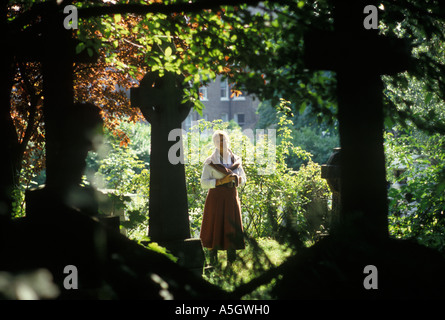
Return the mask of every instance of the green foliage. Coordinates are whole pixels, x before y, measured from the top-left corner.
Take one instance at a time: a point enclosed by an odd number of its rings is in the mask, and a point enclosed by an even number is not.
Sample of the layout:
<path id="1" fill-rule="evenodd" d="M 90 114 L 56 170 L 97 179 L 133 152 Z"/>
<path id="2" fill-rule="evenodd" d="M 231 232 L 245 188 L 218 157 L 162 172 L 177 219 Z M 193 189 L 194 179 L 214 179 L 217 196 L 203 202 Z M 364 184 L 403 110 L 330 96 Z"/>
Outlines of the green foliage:
<path id="1" fill-rule="evenodd" d="M 443 99 L 443 91 L 439 89 L 443 85 L 442 74 L 437 76 L 425 78 L 425 71 L 433 66 L 432 61 L 437 65 L 434 73 L 443 68 L 444 61 L 442 53 L 444 49 L 443 42 L 431 31 L 440 25 L 431 25 L 422 30 L 418 30 L 406 20 L 396 28 L 387 32 L 397 32 L 398 37 L 416 37 L 422 34 L 423 40 L 415 44 L 413 55 L 420 61 L 430 61 L 426 69 L 418 70 L 420 63 L 412 71 L 399 74 L 393 77 L 383 77 L 386 86 L 385 93 L 386 103 L 392 107 L 386 107 L 387 115 L 385 123 L 388 130 L 385 143 L 387 163 L 388 180 L 394 187 L 389 189 L 389 227 L 391 235 L 398 238 L 412 238 L 423 244 L 445 252 L 445 246 L 444 236 L 445 228 L 443 214 L 445 210 L 444 192 L 445 188 L 445 111 Z M 421 20 L 431 18 L 422 15 Z"/>
<path id="2" fill-rule="evenodd" d="M 110 143 L 111 149 L 108 153 L 108 157 L 99 161 L 99 169 L 97 175 L 98 179 L 104 180 L 104 187 L 115 190 L 119 193 L 122 194 L 135 191 L 135 182 L 134 180 L 144 167 L 144 163 L 138 159 L 135 153 L 130 148 L 120 147 Z"/>
<path id="3" fill-rule="evenodd" d="M 239 191 L 245 232 L 252 238 L 267 237 L 281 239 L 286 230 L 290 229 L 299 234 L 302 242 L 313 240 L 314 234 L 308 232 L 306 211 L 309 203 L 315 199 L 322 199 L 327 203 L 330 193 L 325 180 L 320 177 L 320 166 L 312 161 L 309 153 L 293 145 L 291 141 L 291 121 L 281 115 L 276 135 L 281 137 L 280 143 L 275 146 L 267 135 L 256 139 L 255 144 L 239 128 L 228 131 L 232 150 L 243 158 L 243 164 L 247 177 L 247 183 Z M 200 178 L 204 159 L 212 153 L 214 148 L 211 138 L 211 131 L 205 132 L 211 128 L 225 128 L 228 124 L 217 121 L 212 123 L 201 119 L 186 137 L 189 142 L 188 161 L 186 172 L 192 233 L 198 236 L 207 191 L 200 188 Z M 291 152 L 298 157 L 307 161 L 307 165 L 301 166 L 300 170 L 295 171 L 287 166 L 286 160 Z M 275 156 L 270 159 L 269 154 L 272 150 L 276 151 Z"/>
<path id="4" fill-rule="evenodd" d="M 12 206 L 12 212 L 11 217 L 14 218 L 24 217 L 26 212 L 26 207 L 25 194 L 26 190 L 32 189 L 44 185 L 45 181 L 46 173 L 44 170 L 41 170 L 41 165 L 39 157 L 45 151 L 41 150 L 35 149 L 31 151 L 31 157 L 23 160 L 21 171 L 19 177 L 19 179 L 16 183 L 15 187 L 12 191 L 12 197 L 13 201 Z"/>
<path id="5" fill-rule="evenodd" d="M 293 113 L 287 103 L 281 103 L 279 107 L 273 107 L 270 102 L 266 101 L 261 103 L 258 108 L 259 120 L 257 126 L 259 128 L 275 128 L 278 121 L 279 114 L 275 110 L 280 110 L 286 114 L 292 121 L 292 125 L 290 125 L 292 140 L 293 145 L 299 146 L 303 149 L 311 153 L 313 161 L 320 164 L 326 163 L 331 153 L 333 148 L 339 146 L 339 139 L 336 126 L 325 122 L 321 122 L 321 119 L 314 115 L 310 106 L 305 106 L 302 112 Z M 287 165 L 296 170 L 306 161 L 302 160 L 298 156 L 291 154 L 287 159 Z M 279 142 L 282 136 L 277 136 Z"/>
<path id="6" fill-rule="evenodd" d="M 120 131 L 131 139 L 129 145 L 122 145 L 122 141 L 120 137 L 112 134 L 109 130 L 105 130 L 104 144 L 97 153 L 90 153 L 87 159 L 87 174 L 88 178 L 97 188 L 109 190 L 110 202 L 114 196 L 125 204 L 126 221 L 122 221 L 121 225 L 126 228 L 130 237 L 141 239 L 146 236 L 146 232 L 148 223 L 148 207 L 150 174 L 149 167 L 150 127 L 145 123 L 138 123 L 134 124 L 123 121 L 119 126 Z"/>
<path id="7" fill-rule="evenodd" d="M 150 242 L 150 238 L 146 237 L 143 237 L 144 240 L 140 241 L 138 241 L 140 245 L 142 245 L 148 249 L 150 250 L 164 255 L 174 262 L 177 262 L 178 258 L 176 257 L 172 254 L 165 248 L 159 245 L 158 243 L 154 242 Z"/>
<path id="8" fill-rule="evenodd" d="M 388 181 L 394 185 L 389 189 L 390 209 L 389 219 L 390 223 L 390 235 L 399 238 L 413 238 L 423 244 L 445 252 L 445 195 L 445 137 L 438 134 L 430 136 L 414 129 L 408 130 L 400 129 L 386 135 L 386 149 L 388 165 Z"/>
<path id="9" fill-rule="evenodd" d="M 383 77 L 386 87 L 384 91 L 385 97 L 385 103 L 387 103 L 385 124 L 390 128 L 396 123 L 406 128 L 414 125 L 425 132 L 445 134 L 445 105 L 437 93 L 431 91 L 428 83 L 406 73 L 402 73 L 395 77 L 391 78 L 387 77 Z"/>
<path id="10" fill-rule="evenodd" d="M 313 112 L 326 120 L 331 121 L 336 111 L 335 90 L 336 79 L 328 71 L 307 71 L 304 59 L 304 35 L 314 24 L 319 28 L 332 29 L 331 9 L 329 1 L 306 1 L 304 5 L 297 1 L 286 1 L 285 3 L 277 2 L 264 2 L 260 10 L 253 13 L 243 6 L 241 10 L 232 15 L 226 14 L 225 20 L 232 25 L 239 26 L 237 52 L 233 58 L 239 66 L 248 66 L 242 71 L 234 74 L 235 80 L 240 85 L 242 90 L 255 94 L 265 100 L 270 100 L 273 106 L 278 106 L 281 98 L 291 101 L 291 108 L 295 113 L 311 105 Z"/>
<path id="11" fill-rule="evenodd" d="M 329 120 L 335 112 L 335 78 L 327 71 L 301 72 L 304 68 L 303 53 L 304 48 L 303 36 L 312 24 L 321 28 L 332 29 L 330 1 L 288 1 L 284 3 L 264 1 L 258 10 L 252 11 L 249 5 L 241 3 L 231 6 L 217 6 L 210 4 L 202 10 L 186 8 L 199 4 L 190 2 L 172 1 L 168 3 L 157 3 L 160 12 L 145 12 L 151 5 L 128 8 L 132 13 L 125 14 L 126 1 L 116 1 L 123 12 L 112 15 L 100 14 L 102 7 L 91 1 L 76 4 L 83 9 L 95 7 L 96 13 L 84 19 L 80 13 L 79 30 L 76 36 L 82 41 L 78 46 L 77 51 L 87 50 L 89 52 L 104 50 L 107 64 L 135 78 L 143 71 L 159 71 L 161 75 L 167 71 L 183 74 L 186 82 L 192 82 L 194 89 L 184 92 L 184 98 L 193 102 L 198 113 L 202 108 L 197 92 L 199 87 L 220 74 L 226 76 L 241 89 L 272 101 L 276 106 L 282 96 L 292 101 L 294 110 L 302 110 L 307 105 L 311 105 L 314 111 Z M 172 11 L 168 15 L 169 7 L 179 5 L 183 7 L 178 11 Z M 121 46 L 130 44 L 132 50 L 120 52 Z M 141 4 L 137 2 L 129 5 Z"/>
<path id="12" fill-rule="evenodd" d="M 12 204 L 12 218 L 17 218 L 26 216 L 25 215 L 25 194 L 23 189 L 21 188 L 15 188 L 12 193 L 13 200 L 14 200 Z"/>

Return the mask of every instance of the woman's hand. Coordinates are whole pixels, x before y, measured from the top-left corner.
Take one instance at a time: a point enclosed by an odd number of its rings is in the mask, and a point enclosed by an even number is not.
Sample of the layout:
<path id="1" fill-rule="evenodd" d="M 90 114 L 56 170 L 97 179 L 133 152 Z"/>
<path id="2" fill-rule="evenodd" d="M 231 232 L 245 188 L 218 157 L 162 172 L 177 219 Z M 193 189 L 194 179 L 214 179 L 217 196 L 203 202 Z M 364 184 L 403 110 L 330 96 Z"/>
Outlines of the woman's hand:
<path id="1" fill-rule="evenodd" d="M 230 175 L 226 175 L 224 178 L 218 179 L 216 181 L 216 186 L 224 184 L 229 183 L 236 180 L 237 178 L 238 177 L 234 174 L 228 174 Z"/>

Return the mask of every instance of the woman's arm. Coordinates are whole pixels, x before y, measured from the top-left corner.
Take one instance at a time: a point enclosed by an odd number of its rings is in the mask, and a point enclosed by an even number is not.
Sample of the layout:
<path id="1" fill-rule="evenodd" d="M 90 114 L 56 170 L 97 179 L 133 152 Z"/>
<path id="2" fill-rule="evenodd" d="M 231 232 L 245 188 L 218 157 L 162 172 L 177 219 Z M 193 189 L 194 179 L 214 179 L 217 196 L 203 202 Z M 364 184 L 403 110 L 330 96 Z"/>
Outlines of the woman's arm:
<path id="1" fill-rule="evenodd" d="M 239 186 L 243 186 L 246 182 L 247 178 L 246 180 L 246 175 L 244 170 L 242 166 L 241 165 L 238 169 L 239 185 Z"/>
<path id="2" fill-rule="evenodd" d="M 213 177 L 212 172 L 212 167 L 208 165 L 204 165 L 204 166 L 201 178 L 201 186 L 203 189 L 207 189 L 214 188 L 217 186 L 236 180 L 235 176 L 231 175 L 227 175 L 222 178 L 218 179 Z"/>
<path id="3" fill-rule="evenodd" d="M 211 174 L 211 168 L 209 165 L 205 164 L 203 168 L 203 170 L 201 178 L 201 187 L 204 189 L 208 189 L 216 187 L 217 179 L 213 178 Z"/>

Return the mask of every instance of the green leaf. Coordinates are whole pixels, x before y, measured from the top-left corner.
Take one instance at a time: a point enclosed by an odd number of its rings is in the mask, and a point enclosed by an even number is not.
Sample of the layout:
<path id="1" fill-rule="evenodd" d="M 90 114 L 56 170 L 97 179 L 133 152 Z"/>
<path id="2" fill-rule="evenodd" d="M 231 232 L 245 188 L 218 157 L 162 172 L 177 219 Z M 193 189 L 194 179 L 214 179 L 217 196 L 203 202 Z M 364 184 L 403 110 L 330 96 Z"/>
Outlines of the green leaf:
<path id="1" fill-rule="evenodd" d="M 194 110 L 198 112 L 198 113 L 202 118 L 203 114 L 203 110 L 205 107 L 203 103 L 199 100 L 195 100 L 194 105 Z"/>
<path id="2" fill-rule="evenodd" d="M 170 57 L 172 53 L 172 51 L 171 47 L 167 47 L 165 51 L 165 55 L 166 57 Z"/>
<path id="3" fill-rule="evenodd" d="M 384 123 L 387 129 L 389 129 L 393 128 L 395 124 L 394 123 L 391 117 L 389 116 L 387 116 L 386 118 L 385 116 Z"/>
<path id="4" fill-rule="evenodd" d="M 433 95 L 432 92 L 428 92 L 425 97 L 425 105 L 428 105 L 429 104 L 431 100 Z"/>
<path id="5" fill-rule="evenodd" d="M 75 52 L 77 53 L 75 54 L 78 54 L 83 51 L 86 47 L 85 43 L 81 42 L 76 46 Z"/>
<path id="6" fill-rule="evenodd" d="M 304 112 L 306 108 L 306 102 L 303 102 L 300 106 L 299 111 L 299 112 L 301 116 Z"/>
<path id="7" fill-rule="evenodd" d="M 120 22 L 122 18 L 121 14 L 115 14 L 114 17 L 114 21 L 115 23 L 119 23 Z"/>

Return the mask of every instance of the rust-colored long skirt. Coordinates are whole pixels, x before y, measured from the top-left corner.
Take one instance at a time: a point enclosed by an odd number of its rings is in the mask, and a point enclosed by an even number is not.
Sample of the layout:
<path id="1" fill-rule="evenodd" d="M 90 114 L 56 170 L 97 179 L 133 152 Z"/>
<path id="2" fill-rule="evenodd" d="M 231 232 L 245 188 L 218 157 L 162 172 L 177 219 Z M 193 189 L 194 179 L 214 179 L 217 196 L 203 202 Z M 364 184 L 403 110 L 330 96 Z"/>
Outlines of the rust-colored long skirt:
<path id="1" fill-rule="evenodd" d="M 238 192 L 236 187 L 219 186 L 219 187 L 209 189 L 205 204 L 200 236 L 203 246 L 207 248 L 220 250 L 235 249 L 245 249 L 243 234 L 243 227 L 241 217 L 241 211 L 240 202 L 238 196 Z"/>

